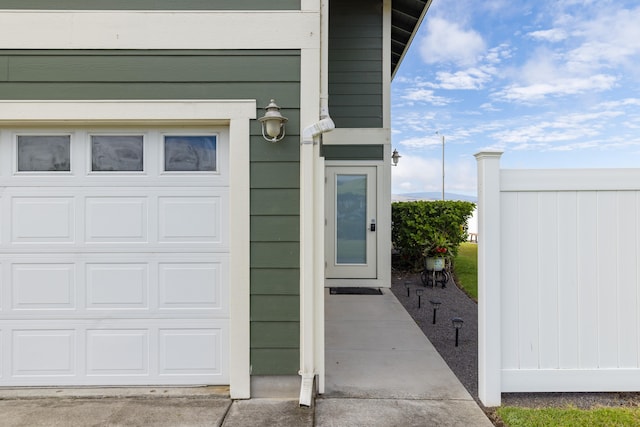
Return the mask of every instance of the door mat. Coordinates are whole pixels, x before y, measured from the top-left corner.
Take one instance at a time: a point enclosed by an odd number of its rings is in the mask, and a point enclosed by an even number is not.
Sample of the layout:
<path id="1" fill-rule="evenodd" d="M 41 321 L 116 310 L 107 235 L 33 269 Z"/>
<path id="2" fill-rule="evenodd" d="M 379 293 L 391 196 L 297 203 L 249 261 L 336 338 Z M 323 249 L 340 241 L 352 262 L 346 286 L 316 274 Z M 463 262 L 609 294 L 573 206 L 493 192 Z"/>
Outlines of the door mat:
<path id="1" fill-rule="evenodd" d="M 383 295 L 382 291 L 378 288 L 358 287 L 330 287 L 330 294 L 335 295 Z"/>

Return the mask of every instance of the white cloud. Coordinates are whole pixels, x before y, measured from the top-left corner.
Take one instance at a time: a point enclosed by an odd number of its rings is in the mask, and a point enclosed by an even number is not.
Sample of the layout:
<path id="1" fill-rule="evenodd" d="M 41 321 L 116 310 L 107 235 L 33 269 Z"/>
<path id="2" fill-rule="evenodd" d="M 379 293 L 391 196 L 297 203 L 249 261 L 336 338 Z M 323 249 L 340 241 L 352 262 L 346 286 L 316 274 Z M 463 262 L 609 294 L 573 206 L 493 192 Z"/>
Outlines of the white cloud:
<path id="1" fill-rule="evenodd" d="M 487 82 L 491 80 L 491 75 L 488 73 L 477 68 L 471 68 L 466 70 L 452 73 L 448 72 L 436 72 L 436 78 L 438 81 L 437 87 L 443 89 L 473 90 L 482 89 Z"/>
<path id="2" fill-rule="evenodd" d="M 567 39 L 567 33 L 563 29 L 555 28 L 554 29 L 534 31 L 527 34 L 531 38 L 545 41 L 554 42 L 558 42 Z"/>
<path id="3" fill-rule="evenodd" d="M 441 146 L 441 141 L 440 137 L 436 136 L 425 136 L 423 137 L 413 137 L 398 141 L 397 145 L 398 144 L 404 147 L 413 149 L 420 148 Z"/>
<path id="4" fill-rule="evenodd" d="M 419 50 L 422 58 L 427 64 L 440 63 L 453 63 L 464 66 L 470 66 L 476 63 L 486 48 L 485 43 L 481 35 L 472 29 L 463 29 L 457 22 L 450 22 L 444 19 L 437 17 L 427 18 L 427 33 L 425 37 L 419 41 Z"/>
<path id="5" fill-rule="evenodd" d="M 606 66 L 625 65 L 638 68 L 638 57 L 640 50 L 640 6 L 633 9 L 627 9 L 610 4 L 606 7 L 599 7 L 597 15 L 574 22 L 573 35 L 578 39 L 583 41 L 580 45 L 568 53 L 569 60 L 597 66 Z"/>
<path id="6" fill-rule="evenodd" d="M 503 61 L 503 60 L 511 58 L 512 54 L 512 50 L 511 46 L 505 43 L 499 45 L 489 49 L 484 58 L 485 62 L 493 64 L 497 64 Z"/>
<path id="7" fill-rule="evenodd" d="M 502 128 L 491 134 L 492 139 L 502 146 L 511 145 L 516 150 L 568 150 L 591 147 L 598 145 L 595 141 L 601 137 L 607 125 L 617 117 L 625 115 L 618 111 L 599 111 L 597 112 L 584 112 L 560 115 L 556 117 L 550 114 L 539 117 L 527 117 L 513 120 L 509 123 L 503 123 Z"/>
<path id="8" fill-rule="evenodd" d="M 509 101 L 528 102 L 541 100 L 550 96 L 559 96 L 574 95 L 591 92 L 601 92 L 613 88 L 617 80 L 615 76 L 600 74 L 586 77 L 571 77 L 551 79 L 546 82 L 539 82 L 526 85 L 521 85 L 515 84 L 507 87 L 495 94 L 498 99 Z"/>
<path id="9" fill-rule="evenodd" d="M 447 98 L 435 95 L 433 90 L 425 89 L 417 89 L 413 88 L 407 90 L 401 98 L 411 101 L 425 102 L 434 105 L 439 106 L 443 106 L 448 104 L 452 101 Z"/>
<path id="10" fill-rule="evenodd" d="M 409 110 L 411 111 L 395 114 L 394 115 L 394 123 L 393 130 L 403 129 L 402 134 L 406 133 L 419 133 L 424 134 L 433 132 L 431 127 L 433 122 L 436 120 L 436 114 L 431 111 L 421 111 L 417 109 Z"/>

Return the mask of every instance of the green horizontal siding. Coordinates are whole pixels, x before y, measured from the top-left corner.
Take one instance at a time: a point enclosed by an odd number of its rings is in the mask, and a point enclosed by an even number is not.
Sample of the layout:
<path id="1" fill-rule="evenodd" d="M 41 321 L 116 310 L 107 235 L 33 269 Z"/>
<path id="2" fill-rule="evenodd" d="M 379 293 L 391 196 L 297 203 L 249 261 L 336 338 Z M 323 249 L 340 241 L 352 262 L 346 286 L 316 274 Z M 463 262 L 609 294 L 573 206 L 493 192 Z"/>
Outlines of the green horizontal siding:
<path id="1" fill-rule="evenodd" d="M 299 183 L 300 170 L 298 162 L 253 162 L 251 165 L 251 188 L 299 188 Z"/>
<path id="2" fill-rule="evenodd" d="M 300 271 L 295 269 L 254 268 L 251 271 L 251 295 L 299 295 L 299 283 Z"/>
<path id="3" fill-rule="evenodd" d="M 378 105 L 381 101 L 380 97 L 376 95 L 360 95 L 357 97 L 346 95 L 337 95 L 332 97 L 332 101 L 335 108 L 345 107 L 349 107 L 353 105 L 354 99 L 358 99 L 362 103 L 369 106 Z"/>
<path id="4" fill-rule="evenodd" d="M 255 322 L 251 324 L 252 347 L 257 348 L 298 348 L 300 334 L 298 322 Z"/>
<path id="5" fill-rule="evenodd" d="M 252 136 L 250 141 L 251 147 L 251 161 L 299 161 L 299 153 L 300 141 L 296 138 L 287 138 L 277 143 L 266 142 L 260 134 L 261 130 L 259 125 L 252 122 L 251 127 Z M 286 129 L 293 129 L 295 135 L 295 129 L 299 129 L 299 125 L 297 128 L 289 116 L 290 121 L 286 124 Z M 265 111 L 260 111 L 259 116 L 263 115 Z M 282 114 L 288 117 L 285 110 Z"/>
<path id="6" fill-rule="evenodd" d="M 251 219 L 252 241 L 257 242 L 277 242 L 282 241 L 295 242 L 299 241 L 299 216 L 259 216 L 253 215 Z"/>
<path id="7" fill-rule="evenodd" d="M 251 189 L 251 215 L 299 215 L 299 190 L 293 189 Z"/>
<path id="8" fill-rule="evenodd" d="M 379 102 L 381 105 L 382 101 L 381 95 L 377 94 L 377 90 L 378 90 L 380 86 L 376 84 L 362 84 L 358 85 L 344 84 L 335 83 L 331 85 L 335 91 L 331 93 L 337 94 L 338 96 L 343 95 L 347 96 L 352 95 L 358 98 L 362 95 L 370 95 L 378 97 L 380 100 Z M 362 103 L 362 105 L 368 105 L 363 103 Z"/>
<path id="9" fill-rule="evenodd" d="M 382 0 L 352 0 L 348 2 L 331 2 L 330 14 L 329 63 L 329 100 L 331 115 L 338 128 L 378 128 L 383 126 L 383 62 L 382 11 Z"/>
<path id="10" fill-rule="evenodd" d="M 300 358 L 299 349 L 251 349 L 251 361 L 252 367 L 251 371 L 253 375 L 297 375 Z"/>
<path id="11" fill-rule="evenodd" d="M 39 94 L 39 99 L 65 99 L 80 100 L 103 99 L 257 99 L 259 105 L 267 105 L 269 98 L 275 94 L 279 96 L 277 102 L 282 105 L 289 102 L 295 102 L 299 97 L 300 90 L 299 85 L 246 83 L 239 83 L 240 87 L 234 88 L 227 83 L 131 83 L 127 82 L 119 83 L 66 83 L 50 82 L 26 83 L 0 82 L 0 99 L 35 99 Z M 291 117 L 291 111 L 287 109 L 286 114 Z M 290 124 L 287 129 L 296 130 Z M 259 111 L 259 116 L 263 115 L 265 111 Z"/>
<path id="12" fill-rule="evenodd" d="M 87 99 L 256 99 L 258 106 L 258 118 L 264 114 L 263 108 L 274 96 L 288 120 L 286 139 L 275 145 L 262 140 L 260 124 L 255 119 L 250 126 L 250 168 L 251 258 L 251 280 L 252 358 L 252 364 L 261 375 L 295 374 L 300 366 L 297 337 L 299 328 L 299 164 L 300 52 L 295 50 L 248 51 L 194 50 L 186 51 L 168 50 L 164 51 L 0 50 L 0 99 L 74 100 Z M 266 8 L 295 2 L 234 1 L 234 6 L 262 5 Z M 15 2 L 22 8 L 38 4 L 78 6 L 77 2 L 48 2 L 23 1 Z M 128 0 L 129 5 L 151 4 L 144 1 Z M 170 0 L 153 1 L 157 5 L 169 5 Z M 198 2 L 180 0 L 180 4 L 194 5 Z M 124 2 L 105 1 L 110 7 Z M 8 7 L 8 2 L 0 1 L 0 7 Z M 232 2 L 212 2 L 218 6 Z M 98 2 L 81 2 L 96 6 Z"/>
<path id="13" fill-rule="evenodd" d="M 378 66 L 381 66 L 382 53 L 377 49 L 343 49 L 341 45 L 334 50 L 330 52 L 330 59 L 333 61 L 329 63 L 330 69 L 329 68 L 330 73 L 334 71 L 334 66 L 333 62 L 337 62 L 341 61 L 349 63 L 361 62 L 359 65 L 350 65 L 356 67 L 357 66 L 368 69 L 376 66 L 376 62 L 380 63 Z M 338 67 L 350 66 L 345 64 L 339 64 Z"/>
<path id="14" fill-rule="evenodd" d="M 0 9 L 33 9 L 56 10 L 183 10 L 292 10 L 300 10 L 300 0 L 172 0 L 0 0 Z"/>
<path id="15" fill-rule="evenodd" d="M 7 68 L 12 81 L 29 82 L 141 82 L 145 83 L 158 82 L 266 82 L 299 81 L 298 58 L 294 56 L 286 57 L 275 57 L 256 54 L 244 56 L 226 56 L 224 61 L 220 61 L 220 56 L 191 56 L 187 55 L 171 56 L 115 56 L 65 55 L 61 54 L 53 56 L 13 56 Z M 245 68 L 247 61 L 260 61 L 261 73 Z"/>
<path id="16" fill-rule="evenodd" d="M 266 322 L 298 322 L 299 318 L 299 300 L 298 296 L 286 295 L 253 295 L 251 298 L 252 311 L 251 309 L 251 322 L 261 321 Z"/>
<path id="17" fill-rule="evenodd" d="M 371 160 L 380 161 L 384 160 L 384 146 L 380 145 L 375 145 L 322 145 L 322 153 L 326 160 Z"/>
<path id="18" fill-rule="evenodd" d="M 299 242 L 251 242 L 250 248 L 251 252 L 251 267 L 256 268 L 299 268 Z"/>

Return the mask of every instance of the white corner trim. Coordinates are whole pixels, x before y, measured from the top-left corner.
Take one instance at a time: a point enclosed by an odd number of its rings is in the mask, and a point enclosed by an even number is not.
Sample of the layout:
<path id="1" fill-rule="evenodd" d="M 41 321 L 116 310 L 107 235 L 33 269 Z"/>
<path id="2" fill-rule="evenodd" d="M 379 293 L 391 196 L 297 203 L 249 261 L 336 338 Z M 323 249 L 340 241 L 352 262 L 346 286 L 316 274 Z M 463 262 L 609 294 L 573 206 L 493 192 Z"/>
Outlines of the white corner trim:
<path id="1" fill-rule="evenodd" d="M 2 100 L 0 104 L 0 125 L 21 123 L 50 122 L 81 122 L 85 121 L 116 122 L 139 122 L 152 121 L 175 122 L 199 122 L 228 121 L 234 118 L 256 119 L 256 100 L 108 100 L 76 101 L 24 101 Z"/>
<path id="2" fill-rule="evenodd" d="M 233 399 L 250 398 L 250 252 L 249 239 L 250 219 L 249 215 L 250 199 L 249 158 L 250 136 L 250 120 L 256 118 L 256 100 L 106 100 L 102 101 L 0 101 L 0 125 L 21 124 L 36 126 L 41 124 L 96 123 L 126 124 L 134 122 L 181 123 L 209 123 L 220 122 L 228 124 L 230 139 L 229 155 L 230 169 L 229 183 L 232 189 L 230 193 L 230 232 L 233 237 L 230 243 L 230 380 L 230 394 Z"/>
<path id="3" fill-rule="evenodd" d="M 313 47 L 318 44 L 320 19 L 319 12 L 297 11 L 57 11 L 5 10 L 0 12 L 0 49 L 297 49 Z"/>

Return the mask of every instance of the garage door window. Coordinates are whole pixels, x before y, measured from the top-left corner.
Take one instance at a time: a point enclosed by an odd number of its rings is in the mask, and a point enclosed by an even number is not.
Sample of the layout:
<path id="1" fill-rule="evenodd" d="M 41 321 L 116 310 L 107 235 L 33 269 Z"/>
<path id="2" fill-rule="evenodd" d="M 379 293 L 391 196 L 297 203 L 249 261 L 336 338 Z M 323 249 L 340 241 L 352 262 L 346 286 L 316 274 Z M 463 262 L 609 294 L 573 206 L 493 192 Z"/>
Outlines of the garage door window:
<path id="1" fill-rule="evenodd" d="M 69 172 L 71 163 L 70 156 L 70 135 L 17 135 L 17 172 Z"/>
<path id="2" fill-rule="evenodd" d="M 199 136 L 164 136 L 164 170 L 168 172 L 217 172 L 217 137 L 213 135 Z"/>
<path id="3" fill-rule="evenodd" d="M 144 150 L 144 139 L 142 135 L 91 135 L 91 149 L 92 171 L 97 172 L 140 172 L 144 170 L 144 162 L 143 158 Z"/>

